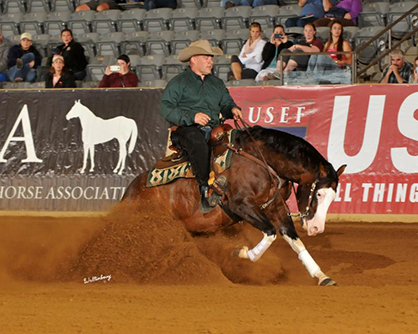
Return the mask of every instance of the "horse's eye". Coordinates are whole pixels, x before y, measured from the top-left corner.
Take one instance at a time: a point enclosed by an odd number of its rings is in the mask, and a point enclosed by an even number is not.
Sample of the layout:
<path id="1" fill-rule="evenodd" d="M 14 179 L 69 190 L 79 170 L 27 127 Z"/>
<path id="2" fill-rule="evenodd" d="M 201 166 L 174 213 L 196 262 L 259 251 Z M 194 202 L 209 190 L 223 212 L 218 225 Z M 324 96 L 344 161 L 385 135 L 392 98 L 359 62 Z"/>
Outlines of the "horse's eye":
<path id="1" fill-rule="evenodd" d="M 317 197 L 321 197 L 321 194 L 319 193 L 317 193 Z"/>

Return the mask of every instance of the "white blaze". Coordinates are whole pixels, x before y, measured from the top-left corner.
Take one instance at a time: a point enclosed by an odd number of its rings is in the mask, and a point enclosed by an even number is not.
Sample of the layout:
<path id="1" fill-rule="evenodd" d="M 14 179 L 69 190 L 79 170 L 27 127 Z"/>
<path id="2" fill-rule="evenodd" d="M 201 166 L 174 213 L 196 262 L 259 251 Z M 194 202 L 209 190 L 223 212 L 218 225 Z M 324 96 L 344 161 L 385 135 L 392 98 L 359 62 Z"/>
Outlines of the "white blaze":
<path id="1" fill-rule="evenodd" d="M 335 199 L 336 195 L 335 191 L 331 188 L 320 188 L 317 193 L 317 199 L 318 203 L 316 212 L 313 218 L 306 221 L 306 227 L 308 236 L 313 236 L 320 233 L 324 231 L 327 212 L 330 205 L 334 199 Z"/>

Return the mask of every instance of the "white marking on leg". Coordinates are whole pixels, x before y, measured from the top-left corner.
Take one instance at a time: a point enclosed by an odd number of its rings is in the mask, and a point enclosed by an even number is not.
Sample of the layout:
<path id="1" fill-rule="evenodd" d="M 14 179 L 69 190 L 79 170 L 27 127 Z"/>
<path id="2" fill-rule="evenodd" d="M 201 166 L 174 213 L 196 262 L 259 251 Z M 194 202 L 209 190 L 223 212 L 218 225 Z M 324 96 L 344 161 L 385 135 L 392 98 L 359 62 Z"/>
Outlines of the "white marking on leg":
<path id="1" fill-rule="evenodd" d="M 269 248 L 276 238 L 276 235 L 267 236 L 267 234 L 263 233 L 264 236 L 260 243 L 258 244 L 252 249 L 248 251 L 248 247 L 244 247 L 240 250 L 239 255 L 240 258 L 247 258 L 254 262 L 258 261 L 268 248 Z"/>

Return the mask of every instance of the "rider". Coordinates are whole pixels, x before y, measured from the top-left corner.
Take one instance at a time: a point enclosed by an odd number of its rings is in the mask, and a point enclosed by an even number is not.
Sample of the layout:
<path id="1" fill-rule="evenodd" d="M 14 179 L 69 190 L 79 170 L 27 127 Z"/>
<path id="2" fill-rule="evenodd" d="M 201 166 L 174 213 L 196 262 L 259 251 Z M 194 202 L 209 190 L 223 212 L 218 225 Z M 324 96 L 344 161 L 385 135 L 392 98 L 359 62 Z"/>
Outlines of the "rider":
<path id="1" fill-rule="evenodd" d="M 171 139 L 174 145 L 180 148 L 191 165 L 198 183 L 201 196 L 200 208 L 202 212 L 209 212 L 216 204 L 219 196 L 214 190 L 209 197 L 209 183 L 212 184 L 212 180 L 209 181 L 210 165 L 210 149 L 207 142 L 211 129 L 220 124 L 220 114 L 225 118 L 242 117 L 241 109 L 235 104 L 222 80 L 218 78 L 211 73 L 213 65 L 213 56 L 224 54 L 220 48 L 211 46 L 210 42 L 206 40 L 199 40 L 192 43 L 180 52 L 178 59 L 183 62 L 190 62 L 190 68 L 174 77 L 168 84 L 163 93 L 160 106 L 162 116 L 172 125 L 179 127 L 171 133 Z"/>

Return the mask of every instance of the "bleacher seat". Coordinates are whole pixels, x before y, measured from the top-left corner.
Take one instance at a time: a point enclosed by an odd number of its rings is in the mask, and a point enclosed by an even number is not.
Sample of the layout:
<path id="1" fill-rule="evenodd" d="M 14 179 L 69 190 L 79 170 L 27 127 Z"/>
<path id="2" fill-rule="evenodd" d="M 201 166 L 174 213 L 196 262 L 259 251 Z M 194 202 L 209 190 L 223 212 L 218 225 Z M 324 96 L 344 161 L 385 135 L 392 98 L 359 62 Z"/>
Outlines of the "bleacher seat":
<path id="1" fill-rule="evenodd" d="M 198 9 L 195 7 L 190 7 L 186 8 L 178 8 L 172 12 L 169 20 L 169 24 L 170 30 L 179 31 L 195 30 L 195 20 L 198 14 Z"/>
<path id="2" fill-rule="evenodd" d="M 202 8 L 203 7 L 216 7 L 220 6 L 220 0 L 202 0 L 203 2 Z"/>
<path id="3" fill-rule="evenodd" d="M 158 9 L 153 9 L 148 11 L 145 15 L 144 20 L 144 30 L 146 30 L 150 32 L 162 31 L 170 29 L 169 28 L 169 20 L 173 9 L 169 8 L 156 8 Z"/>
<path id="4" fill-rule="evenodd" d="M 63 43 L 60 35 L 51 35 L 47 45 L 48 53 L 48 55 L 51 55 L 56 48 Z"/>
<path id="5" fill-rule="evenodd" d="M 251 15 L 252 7 L 248 6 L 235 6 L 225 10 L 225 14 L 222 18 L 222 27 L 227 31 L 232 31 L 237 29 L 248 28 L 248 23 L 250 15 Z"/>
<path id="6" fill-rule="evenodd" d="M 227 32 L 225 36 L 222 41 L 222 48 L 225 54 L 232 54 L 239 55 L 243 46 L 244 42 L 249 38 L 249 30 L 246 28 L 242 28 L 244 29 L 239 29 L 232 31 Z"/>
<path id="7" fill-rule="evenodd" d="M 51 37 L 49 34 L 41 34 L 39 35 L 33 35 L 33 44 L 37 49 L 40 53 L 42 57 L 46 57 L 48 54 L 48 44 Z"/>
<path id="8" fill-rule="evenodd" d="M 111 56 L 118 57 L 121 53 L 121 44 L 125 37 L 125 33 L 121 32 L 109 32 L 111 33 L 100 34 L 99 39 L 96 43 L 96 52 L 97 56 Z"/>
<path id="9" fill-rule="evenodd" d="M 36 68 L 37 76 L 36 74 L 37 80 L 38 81 L 45 81 L 46 79 L 46 77 L 50 71 L 51 66 L 49 62 L 49 57 L 43 57 L 41 63 L 41 65 Z"/>
<path id="10" fill-rule="evenodd" d="M 215 75 L 225 81 L 226 83 L 228 74 L 231 70 L 231 55 L 222 55 L 220 56 L 215 56 L 214 59 L 214 65 L 213 70 Z"/>
<path id="11" fill-rule="evenodd" d="M 43 34 L 44 30 L 43 26 L 47 16 L 47 12 L 33 12 L 31 13 L 26 13 L 23 17 L 20 22 L 20 30 L 23 32 L 27 32 L 33 34 Z"/>
<path id="12" fill-rule="evenodd" d="M 260 6 L 253 8 L 251 12 L 249 24 L 253 23 L 254 22 L 258 22 L 261 26 L 263 31 L 267 29 L 268 28 L 272 28 L 275 24 L 275 17 L 279 14 L 280 8 L 278 5 L 267 5 L 263 6 Z"/>
<path id="13" fill-rule="evenodd" d="M 96 11 L 91 10 L 89 11 L 81 11 L 72 13 L 69 20 L 67 24 L 68 28 L 72 30 L 73 34 L 79 34 L 92 32 L 92 21 L 96 12 Z"/>
<path id="14" fill-rule="evenodd" d="M 26 6 L 27 12 L 31 13 L 32 12 L 44 12 L 48 13 L 51 11 L 49 1 L 45 0 L 26 0 Z"/>
<path id="15" fill-rule="evenodd" d="M 117 25 L 119 17 L 121 13 L 121 11 L 117 9 L 114 9 L 110 10 L 102 11 L 95 13 L 95 14 L 92 21 L 92 30 L 93 32 L 97 32 L 101 34 L 109 33 L 118 31 L 117 30 Z"/>
<path id="16" fill-rule="evenodd" d="M 377 57 L 376 56 L 383 52 L 385 49 L 388 37 L 388 33 L 382 34 L 382 36 L 367 47 L 358 55 L 358 59 L 361 63 L 365 64 L 369 64 L 373 60 Z M 355 37 L 355 41 L 356 49 L 359 49 L 361 46 L 369 41 L 385 28 L 383 27 L 376 26 L 374 27 L 367 27 L 359 29 Z"/>
<path id="17" fill-rule="evenodd" d="M 18 13 L 18 12 L 22 13 L 26 13 L 26 9 L 25 2 L 20 0 L 3 0 L 3 13 Z"/>
<path id="18" fill-rule="evenodd" d="M 125 33 L 125 38 L 121 45 L 121 52 L 124 54 L 137 54 L 141 56 L 144 56 L 146 52 L 145 48 L 146 42 L 148 38 L 149 32 L 145 31 L 137 31 L 133 32 Z"/>
<path id="19" fill-rule="evenodd" d="M 137 31 L 142 31 L 143 29 L 143 22 L 145 15 L 146 11 L 147 10 L 138 8 L 134 8 L 134 9 L 127 10 L 122 12 L 119 17 L 117 23 L 118 27 L 118 31 L 122 31 L 126 33 Z"/>
<path id="20" fill-rule="evenodd" d="M 170 55 L 172 56 L 165 57 L 164 62 L 162 66 L 162 78 L 168 81 L 169 81 L 174 77 L 182 72 L 187 68 L 187 64 L 180 61 L 178 59 L 176 55 Z"/>
<path id="21" fill-rule="evenodd" d="M 162 64 L 163 66 L 165 55 L 149 55 L 141 58 L 140 59 L 139 63 L 136 68 L 136 72 L 141 81 L 146 81 L 160 79 L 162 78 Z"/>
<path id="22" fill-rule="evenodd" d="M 94 88 L 98 88 L 100 83 L 100 81 L 84 81 L 86 82 L 82 82 L 81 85 L 82 88 L 87 88 L 89 89 Z M 100 79 L 101 81 L 101 78 Z"/>
<path id="23" fill-rule="evenodd" d="M 238 80 L 228 81 L 226 84 L 227 87 L 234 87 L 251 86 L 255 86 L 256 84 L 256 83 L 254 79 L 240 79 L 242 80 Z"/>
<path id="24" fill-rule="evenodd" d="M 400 22 L 395 25 L 392 29 L 392 35 L 394 38 L 401 39 L 405 35 L 416 27 L 418 23 L 418 9 L 411 14 L 407 16 Z M 390 5 L 389 10 L 387 16 L 387 24 L 389 25 L 395 21 L 418 4 L 416 1 L 407 1 L 395 3 Z"/>
<path id="25" fill-rule="evenodd" d="M 112 56 L 97 56 L 99 57 L 94 57 L 90 59 L 89 63 L 87 66 L 87 81 L 100 81 L 102 78 L 104 74 L 105 70 L 107 66 L 114 65 L 116 62 L 116 57 Z"/>
<path id="26" fill-rule="evenodd" d="M 50 4 L 51 8 L 51 12 L 65 12 L 69 11 L 70 12 L 74 12 L 75 8 L 75 4 L 74 1 L 70 0 L 51 0 Z"/>
<path id="27" fill-rule="evenodd" d="M 201 8 L 202 4 L 201 4 L 200 0 L 177 0 L 177 8 Z"/>
<path id="28" fill-rule="evenodd" d="M 2 34 L 3 35 L 7 37 L 9 36 L 18 35 L 21 33 L 20 30 L 20 21 L 22 20 L 24 13 L 23 15 L 21 12 L 11 13 L 5 14 L 0 17 L 0 27 Z"/>
<path id="29" fill-rule="evenodd" d="M 138 83 L 138 87 L 148 87 L 161 88 L 165 88 L 168 82 L 166 80 L 160 79 L 156 79 L 154 80 L 142 81 Z"/>
<path id="30" fill-rule="evenodd" d="M 200 35 L 200 39 L 205 39 L 209 41 L 212 45 L 213 46 L 220 47 L 222 46 L 222 42 L 225 37 L 226 31 L 222 29 L 215 29 L 213 30 L 205 31 L 201 31 Z"/>
<path id="31" fill-rule="evenodd" d="M 24 89 L 28 88 L 29 84 L 28 82 L 4 82 L 3 85 L 3 89 Z"/>
<path id="32" fill-rule="evenodd" d="M 57 35 L 61 33 L 61 31 L 67 27 L 67 23 L 70 18 L 71 14 L 70 12 L 52 12 L 48 14 L 44 23 L 44 32 L 51 35 Z"/>
<path id="33" fill-rule="evenodd" d="M 386 20 L 387 14 L 389 10 L 389 2 L 375 2 L 373 3 L 367 3 L 363 5 L 363 10 L 359 13 L 358 20 L 358 26 L 362 28 L 362 27 L 375 26 L 382 26 L 382 27 L 386 25 Z"/>
<path id="34" fill-rule="evenodd" d="M 99 40 L 100 38 L 100 34 L 98 33 L 93 33 L 89 32 L 91 33 L 87 33 L 77 34 L 74 38 L 75 40 L 83 46 L 86 55 L 91 58 L 95 57 L 97 54 L 96 44 Z"/>
<path id="35" fill-rule="evenodd" d="M 317 27 L 316 38 L 320 38 L 324 45 L 325 44 L 329 37 L 329 33 L 330 31 L 329 27 Z"/>
<path id="36" fill-rule="evenodd" d="M 221 20 L 225 13 L 225 9 L 222 7 L 209 7 L 207 8 L 202 8 L 198 11 L 198 15 L 195 21 L 196 25 L 196 29 L 200 31 L 204 31 L 216 29 L 221 29 Z"/>
<path id="37" fill-rule="evenodd" d="M 279 12 L 276 17 L 275 24 L 280 24 L 284 26 L 285 26 L 285 21 L 290 17 L 295 17 L 300 15 L 302 9 L 299 5 L 295 4 L 288 4 L 290 5 L 281 6 Z"/>
<path id="38" fill-rule="evenodd" d="M 176 32 L 173 37 L 171 41 L 171 54 L 173 55 L 177 55 L 192 42 L 198 40 L 200 35 L 200 32 L 196 30 L 190 30 L 188 31 L 184 31 Z"/>
<path id="39" fill-rule="evenodd" d="M 136 72 L 136 67 L 139 63 L 140 62 L 141 56 L 133 54 L 134 55 L 129 55 L 131 65 L 130 63 L 130 69 L 134 72 Z"/>
<path id="40" fill-rule="evenodd" d="M 146 43 L 146 54 L 151 55 L 162 54 L 166 56 L 169 56 L 171 52 L 170 43 L 174 35 L 174 31 L 161 31 L 159 32 L 153 32 L 149 34 Z"/>

